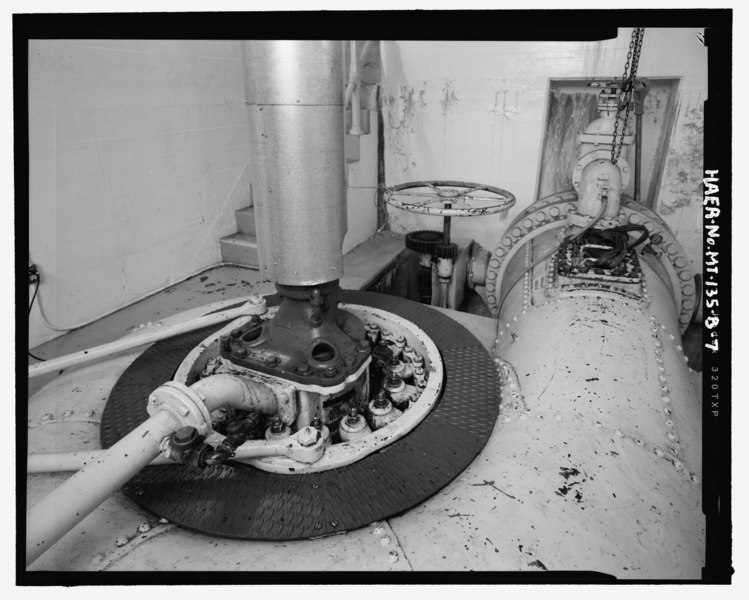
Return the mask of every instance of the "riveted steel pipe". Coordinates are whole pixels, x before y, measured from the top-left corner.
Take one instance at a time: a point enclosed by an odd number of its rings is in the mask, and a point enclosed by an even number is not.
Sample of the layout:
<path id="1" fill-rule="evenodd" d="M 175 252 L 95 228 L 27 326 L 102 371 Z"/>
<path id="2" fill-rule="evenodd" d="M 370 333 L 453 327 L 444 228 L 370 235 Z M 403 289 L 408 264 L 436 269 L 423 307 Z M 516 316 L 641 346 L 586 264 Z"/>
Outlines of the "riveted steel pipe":
<path id="1" fill-rule="evenodd" d="M 544 529 L 543 547 L 565 549 L 556 559 L 560 569 L 588 568 L 622 577 L 699 578 L 705 557 L 704 518 L 700 508 L 702 464 L 700 396 L 681 344 L 678 316 L 671 287 L 656 270 L 657 258 L 639 253 L 643 284 L 631 284 L 632 293 L 620 292 L 592 280 L 563 279 L 555 263 L 561 228 L 546 230 L 542 226 L 518 240 L 519 250 L 513 254 L 500 283 L 504 290 L 499 313 L 495 356 L 503 381 L 503 401 L 498 426 L 498 451 L 518 458 L 502 475 L 508 480 L 519 480 L 543 512 L 532 514 L 536 529 Z M 528 509 L 520 504 L 507 506 L 507 523 L 522 523 Z M 585 539 L 585 544 L 570 543 L 570 531 L 575 531 L 574 540 Z"/>
<path id="2" fill-rule="evenodd" d="M 253 200 L 259 220 L 258 242 L 261 253 L 261 268 L 266 276 L 280 284 L 301 286 L 316 285 L 340 279 L 342 272 L 342 244 L 347 225 L 344 175 L 343 42 L 320 40 L 254 40 L 244 42 L 245 87 L 249 113 Z"/>

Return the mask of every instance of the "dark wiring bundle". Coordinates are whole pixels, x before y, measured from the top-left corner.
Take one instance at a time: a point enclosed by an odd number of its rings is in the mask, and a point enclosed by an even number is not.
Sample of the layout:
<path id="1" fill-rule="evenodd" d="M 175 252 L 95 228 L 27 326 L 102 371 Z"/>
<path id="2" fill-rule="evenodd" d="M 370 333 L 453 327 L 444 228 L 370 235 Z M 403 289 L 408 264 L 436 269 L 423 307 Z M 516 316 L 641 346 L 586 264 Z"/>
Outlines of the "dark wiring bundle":
<path id="1" fill-rule="evenodd" d="M 625 259 L 627 251 L 639 245 L 648 239 L 649 233 L 645 226 L 637 224 L 618 226 L 607 229 L 592 229 L 585 232 L 579 239 L 581 243 L 605 246 L 612 249 L 604 251 L 592 261 L 592 265 L 599 268 L 612 269 L 618 266 Z M 629 236 L 630 231 L 639 231 L 640 235 L 636 240 L 632 241 Z M 568 242 L 572 238 L 567 238 Z"/>
<path id="2" fill-rule="evenodd" d="M 597 267 L 610 269 L 620 264 L 625 257 L 628 250 L 639 245 L 649 238 L 648 229 L 642 225 L 634 224 L 618 226 L 607 229 L 591 229 L 592 225 L 600 218 L 605 207 L 605 201 L 598 214 L 587 226 L 577 233 L 566 237 L 563 243 L 573 242 L 579 239 L 583 243 L 590 243 L 611 246 L 612 250 L 604 251 L 592 264 Z M 512 289 L 525 275 L 529 271 L 556 252 L 561 248 L 562 242 L 538 258 L 520 272 L 507 289 Z M 629 231 L 641 231 L 640 237 L 634 241 L 630 241 Z"/>

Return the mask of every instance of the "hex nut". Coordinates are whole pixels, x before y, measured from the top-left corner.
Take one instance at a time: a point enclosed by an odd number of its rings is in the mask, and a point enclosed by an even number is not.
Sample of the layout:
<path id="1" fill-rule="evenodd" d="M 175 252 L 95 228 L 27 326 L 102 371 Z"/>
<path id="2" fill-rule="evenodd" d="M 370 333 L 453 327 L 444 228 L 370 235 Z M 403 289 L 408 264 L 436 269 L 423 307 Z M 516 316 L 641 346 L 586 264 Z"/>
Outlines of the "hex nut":
<path id="1" fill-rule="evenodd" d="M 299 444 L 305 447 L 313 446 L 321 437 L 321 432 L 314 428 L 307 426 L 302 429 L 297 433 L 296 437 Z"/>

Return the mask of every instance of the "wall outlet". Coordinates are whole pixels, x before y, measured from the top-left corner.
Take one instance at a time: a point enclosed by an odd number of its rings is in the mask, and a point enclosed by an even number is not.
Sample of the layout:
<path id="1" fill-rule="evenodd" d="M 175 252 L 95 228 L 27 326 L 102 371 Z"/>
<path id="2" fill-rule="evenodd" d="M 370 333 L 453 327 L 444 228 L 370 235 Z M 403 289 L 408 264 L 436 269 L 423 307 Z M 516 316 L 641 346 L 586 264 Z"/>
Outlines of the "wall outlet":
<path id="1" fill-rule="evenodd" d="M 39 272 L 37 266 L 33 263 L 29 263 L 29 285 L 35 285 L 39 280 Z"/>

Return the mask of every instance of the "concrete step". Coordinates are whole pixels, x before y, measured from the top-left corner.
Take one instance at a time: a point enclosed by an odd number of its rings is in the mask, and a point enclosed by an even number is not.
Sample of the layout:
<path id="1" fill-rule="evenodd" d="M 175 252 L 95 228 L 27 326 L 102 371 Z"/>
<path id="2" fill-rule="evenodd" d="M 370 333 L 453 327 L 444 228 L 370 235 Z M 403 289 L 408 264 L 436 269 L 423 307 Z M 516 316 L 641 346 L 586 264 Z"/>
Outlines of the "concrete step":
<path id="1" fill-rule="evenodd" d="M 239 233 L 220 239 L 220 249 L 223 262 L 236 264 L 254 268 L 259 268 L 258 246 L 256 236 Z"/>
<path id="2" fill-rule="evenodd" d="M 235 211 L 235 218 L 237 225 L 237 232 L 243 234 L 252 236 L 256 236 L 256 231 L 254 210 L 254 206 L 249 206 Z"/>

